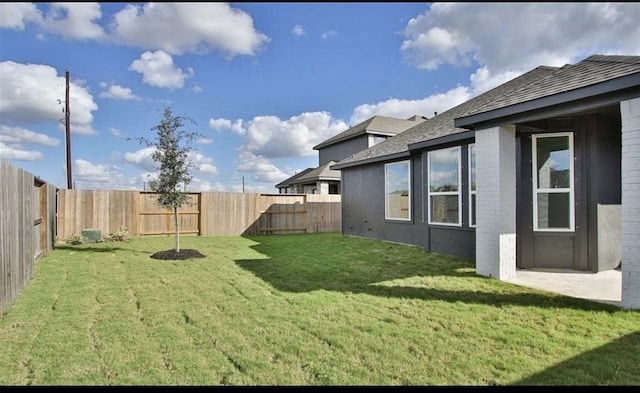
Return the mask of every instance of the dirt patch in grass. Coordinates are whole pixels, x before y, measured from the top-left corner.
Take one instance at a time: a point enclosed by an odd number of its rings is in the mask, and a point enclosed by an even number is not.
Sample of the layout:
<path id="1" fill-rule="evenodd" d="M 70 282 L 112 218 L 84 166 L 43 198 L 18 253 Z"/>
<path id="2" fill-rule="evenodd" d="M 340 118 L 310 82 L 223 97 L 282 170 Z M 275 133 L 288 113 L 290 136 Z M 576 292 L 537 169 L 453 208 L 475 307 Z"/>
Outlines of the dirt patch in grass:
<path id="1" fill-rule="evenodd" d="M 160 251 L 155 253 L 151 255 L 151 258 L 163 260 L 184 260 L 192 258 L 202 258 L 206 256 L 202 254 L 197 250 L 193 249 L 182 249 L 178 252 L 174 249 L 170 250 Z"/>

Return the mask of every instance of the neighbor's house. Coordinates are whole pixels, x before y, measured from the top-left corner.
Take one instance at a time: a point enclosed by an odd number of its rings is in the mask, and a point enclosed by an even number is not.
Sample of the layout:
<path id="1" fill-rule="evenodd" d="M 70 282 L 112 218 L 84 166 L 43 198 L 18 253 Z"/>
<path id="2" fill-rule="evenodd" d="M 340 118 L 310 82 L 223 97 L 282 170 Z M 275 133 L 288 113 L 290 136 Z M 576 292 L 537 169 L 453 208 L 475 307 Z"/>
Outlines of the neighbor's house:
<path id="1" fill-rule="evenodd" d="M 308 168 L 296 174 L 276 185 L 280 193 L 329 194 L 340 194 L 341 172 L 329 168 L 340 160 L 353 154 L 368 148 L 412 127 L 426 119 L 420 116 L 414 116 L 406 120 L 383 116 L 374 116 L 369 119 L 358 124 L 342 132 L 313 147 L 313 149 L 319 151 L 319 166 L 315 168 Z"/>
<path id="2" fill-rule="evenodd" d="M 558 68 L 541 66 L 389 139 L 340 161 L 330 168 L 342 171 L 342 232 L 347 234 L 418 245 L 431 252 L 475 258 L 477 274 L 504 280 L 514 279 L 517 268 L 558 268 L 595 272 L 622 267 L 622 307 L 640 309 L 640 56 L 612 56 L 594 55 L 576 64 Z"/>

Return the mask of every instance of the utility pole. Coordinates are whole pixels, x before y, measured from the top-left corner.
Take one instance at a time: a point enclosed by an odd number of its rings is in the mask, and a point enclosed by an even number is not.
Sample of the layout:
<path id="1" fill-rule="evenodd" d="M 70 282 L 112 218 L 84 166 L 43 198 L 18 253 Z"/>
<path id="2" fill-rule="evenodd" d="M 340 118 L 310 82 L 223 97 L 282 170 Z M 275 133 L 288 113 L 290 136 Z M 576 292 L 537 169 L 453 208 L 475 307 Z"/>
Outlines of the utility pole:
<path id="1" fill-rule="evenodd" d="M 242 176 L 242 193 L 246 192 L 245 191 L 244 182 L 244 176 Z"/>
<path id="2" fill-rule="evenodd" d="M 70 71 L 66 70 L 66 85 L 65 108 L 66 148 L 66 158 L 67 180 L 67 189 L 73 189 L 72 175 L 71 160 L 70 135 L 70 107 L 69 100 L 70 102 L 69 93 L 69 72 Z"/>

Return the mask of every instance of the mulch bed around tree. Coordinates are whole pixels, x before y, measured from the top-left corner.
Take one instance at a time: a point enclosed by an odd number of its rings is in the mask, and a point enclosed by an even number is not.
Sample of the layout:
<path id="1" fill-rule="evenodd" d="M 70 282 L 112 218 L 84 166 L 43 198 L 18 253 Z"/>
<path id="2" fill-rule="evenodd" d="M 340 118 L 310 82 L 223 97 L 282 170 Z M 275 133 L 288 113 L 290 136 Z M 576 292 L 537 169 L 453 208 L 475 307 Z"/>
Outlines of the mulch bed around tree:
<path id="1" fill-rule="evenodd" d="M 177 253 L 174 248 L 170 250 L 160 251 L 155 253 L 151 255 L 151 258 L 163 260 L 184 260 L 192 258 L 201 258 L 206 257 L 198 251 L 194 249 L 182 249 Z"/>

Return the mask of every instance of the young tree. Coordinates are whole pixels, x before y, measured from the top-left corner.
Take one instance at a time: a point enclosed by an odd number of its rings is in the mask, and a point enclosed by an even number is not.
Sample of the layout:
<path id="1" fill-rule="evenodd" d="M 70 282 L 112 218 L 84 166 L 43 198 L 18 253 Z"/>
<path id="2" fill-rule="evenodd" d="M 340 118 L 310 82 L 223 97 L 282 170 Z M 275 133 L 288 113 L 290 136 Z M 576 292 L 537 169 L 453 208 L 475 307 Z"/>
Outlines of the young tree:
<path id="1" fill-rule="evenodd" d="M 192 143 L 201 134 L 191 131 L 187 131 L 183 129 L 185 121 L 195 122 L 190 117 L 173 115 L 171 107 L 165 107 L 163 117 L 160 123 L 151 129 L 156 132 L 156 139 L 150 139 L 143 137 L 135 138 L 138 142 L 147 146 L 156 148 L 151 157 L 159 166 L 159 175 L 157 179 L 149 182 L 150 189 L 158 193 L 158 205 L 173 210 L 175 234 L 175 252 L 180 254 L 180 244 L 178 210 L 188 199 L 188 194 L 184 191 L 192 179 L 191 171 L 195 168 L 189 158 L 189 154 L 192 150 Z M 180 186 L 184 187 L 182 192 Z"/>

